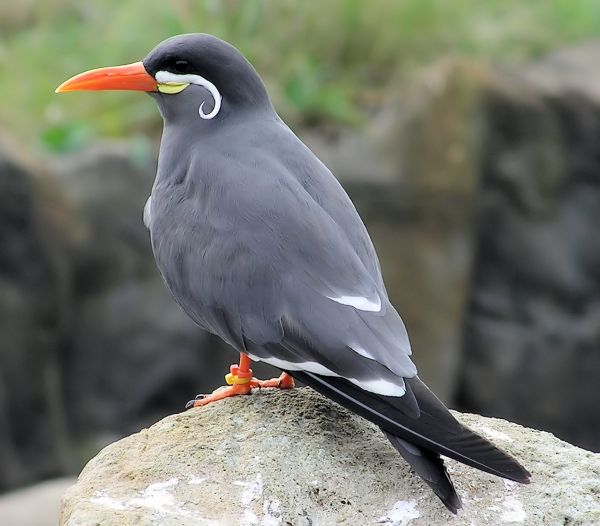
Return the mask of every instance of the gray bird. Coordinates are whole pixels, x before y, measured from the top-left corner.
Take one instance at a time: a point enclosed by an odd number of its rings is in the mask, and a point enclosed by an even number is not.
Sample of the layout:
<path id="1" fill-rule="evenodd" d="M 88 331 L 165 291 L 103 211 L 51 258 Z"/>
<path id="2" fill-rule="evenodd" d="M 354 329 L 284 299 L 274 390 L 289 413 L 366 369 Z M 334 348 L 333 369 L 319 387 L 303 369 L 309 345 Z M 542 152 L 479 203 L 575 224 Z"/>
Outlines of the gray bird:
<path id="1" fill-rule="evenodd" d="M 143 218 L 150 231 L 153 251 L 163 280 L 177 302 L 198 325 L 223 339 L 240 354 L 240 360 L 227 377 L 230 387 L 190 403 L 196 407 L 235 394 L 248 394 L 253 387 L 292 387 L 295 378 L 379 426 L 396 449 L 454 514 L 462 506 L 440 454 L 501 477 L 526 484 L 531 476 L 517 461 L 459 423 L 418 377 L 404 323 L 388 298 L 374 246 L 351 200 L 327 167 L 300 141 L 275 112 L 261 78 L 240 52 L 225 42 L 208 34 L 189 34 L 170 38 L 153 49 L 142 62 L 85 72 L 63 83 L 56 91 L 121 89 L 147 91 L 157 102 L 164 124 L 156 179 Z M 249 360 L 266 362 L 283 371 L 280 378 L 263 382 L 253 379 Z"/>

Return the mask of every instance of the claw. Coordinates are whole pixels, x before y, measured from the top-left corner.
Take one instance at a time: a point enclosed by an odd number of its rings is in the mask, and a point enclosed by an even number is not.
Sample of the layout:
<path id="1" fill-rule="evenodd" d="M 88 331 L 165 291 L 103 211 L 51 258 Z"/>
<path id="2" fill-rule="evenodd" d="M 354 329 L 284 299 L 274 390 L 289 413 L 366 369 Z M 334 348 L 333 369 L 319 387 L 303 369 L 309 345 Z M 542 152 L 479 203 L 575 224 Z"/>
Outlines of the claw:
<path id="1" fill-rule="evenodd" d="M 252 388 L 249 382 L 242 384 L 236 384 L 226 387 L 219 388 L 210 395 L 201 398 L 201 399 L 192 401 L 194 407 L 198 407 L 206 405 L 215 401 L 233 396 L 250 394 Z"/>
<path id="2" fill-rule="evenodd" d="M 252 388 L 273 388 L 290 389 L 294 387 L 294 381 L 292 377 L 285 372 L 278 378 L 262 381 L 253 377 L 250 367 L 250 358 L 245 353 L 240 353 L 240 360 L 239 365 L 235 364 L 231 365 L 230 372 L 224 377 L 228 385 L 215 390 L 212 394 L 200 394 L 196 395 L 195 399 L 188 402 L 185 407 L 188 409 L 192 407 L 197 407 L 204 406 L 215 401 L 233 396 L 250 394 Z"/>

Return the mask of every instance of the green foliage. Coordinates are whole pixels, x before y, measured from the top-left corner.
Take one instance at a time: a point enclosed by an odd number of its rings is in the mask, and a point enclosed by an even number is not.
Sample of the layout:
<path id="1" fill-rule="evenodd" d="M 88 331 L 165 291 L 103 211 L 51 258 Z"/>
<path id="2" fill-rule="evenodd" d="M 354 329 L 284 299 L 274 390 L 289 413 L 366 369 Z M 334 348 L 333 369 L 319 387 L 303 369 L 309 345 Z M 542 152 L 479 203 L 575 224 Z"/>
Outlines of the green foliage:
<path id="1" fill-rule="evenodd" d="M 89 142 L 93 137 L 93 132 L 92 127 L 88 124 L 73 121 L 64 124 L 60 124 L 49 126 L 41 132 L 40 139 L 43 146 L 53 151 L 64 153 L 78 150 Z"/>
<path id="2" fill-rule="evenodd" d="M 0 127 L 27 142 L 61 152 L 76 149 L 95 137 L 112 137 L 157 130 L 161 123 L 153 106 L 148 99 L 131 93 L 54 95 L 53 90 L 65 78 L 89 68 L 138 61 L 158 42 L 174 34 L 199 31 L 212 33 L 233 43 L 246 54 L 266 80 L 278 108 L 286 120 L 314 124 L 330 121 L 357 122 L 370 101 L 384 93 L 394 79 L 409 76 L 413 71 L 445 55 L 472 56 L 484 61 L 522 62 L 558 46 L 600 35 L 600 6 L 596 0 L 424 0 L 325 0 L 304 3 L 291 0 L 164 0 L 150 3 L 146 0 L 110 0 L 87 2 L 80 0 L 27 0 L 0 3 Z"/>

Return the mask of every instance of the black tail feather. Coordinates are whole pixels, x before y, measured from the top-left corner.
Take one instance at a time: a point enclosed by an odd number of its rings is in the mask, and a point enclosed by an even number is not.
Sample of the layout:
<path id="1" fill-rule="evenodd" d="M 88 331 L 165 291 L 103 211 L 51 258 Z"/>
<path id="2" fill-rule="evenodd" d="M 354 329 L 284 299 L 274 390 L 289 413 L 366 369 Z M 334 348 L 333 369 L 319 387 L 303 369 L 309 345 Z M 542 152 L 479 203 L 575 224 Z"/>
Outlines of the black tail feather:
<path id="1" fill-rule="evenodd" d="M 366 391 L 342 378 L 318 375 L 306 372 L 290 371 L 293 376 L 316 390 L 377 425 L 385 432 L 393 436 L 398 437 L 424 450 L 444 455 L 483 471 L 521 483 L 528 483 L 531 475 L 516 460 L 493 445 L 489 441 L 468 429 L 457 421 L 443 404 L 417 377 L 405 380 L 417 401 L 420 411 L 420 417 L 409 416 L 410 411 L 405 411 L 403 397 L 388 397 Z"/>
<path id="2" fill-rule="evenodd" d="M 462 506 L 461 501 L 448 474 L 443 461 L 439 454 L 433 452 L 414 445 L 397 436 L 384 432 L 391 443 L 413 469 L 432 489 L 449 511 L 455 514 Z"/>

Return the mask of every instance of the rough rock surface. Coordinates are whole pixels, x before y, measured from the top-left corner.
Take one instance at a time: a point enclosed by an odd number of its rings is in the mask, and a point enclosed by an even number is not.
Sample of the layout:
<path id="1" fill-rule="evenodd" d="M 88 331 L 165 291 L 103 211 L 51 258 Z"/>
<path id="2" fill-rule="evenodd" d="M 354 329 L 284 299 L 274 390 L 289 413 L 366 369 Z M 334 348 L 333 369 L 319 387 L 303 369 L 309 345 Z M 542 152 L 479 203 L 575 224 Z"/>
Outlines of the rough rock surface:
<path id="1" fill-rule="evenodd" d="M 560 441 L 548 433 L 534 431 L 505 421 L 457 413 L 460 419 L 521 460 L 533 474 L 533 483 L 522 487 L 448 460 L 448 466 L 465 506 L 456 518 L 449 514 L 425 484 L 413 474 L 376 427 L 342 409 L 307 388 L 285 392 L 264 391 L 165 418 L 148 429 L 108 446 L 84 468 L 77 483 L 63 497 L 61 520 L 62 526 L 115 525 L 212 525 L 292 525 L 383 524 L 401 526 L 435 525 L 564 524 L 600 524 L 600 456 Z"/>

